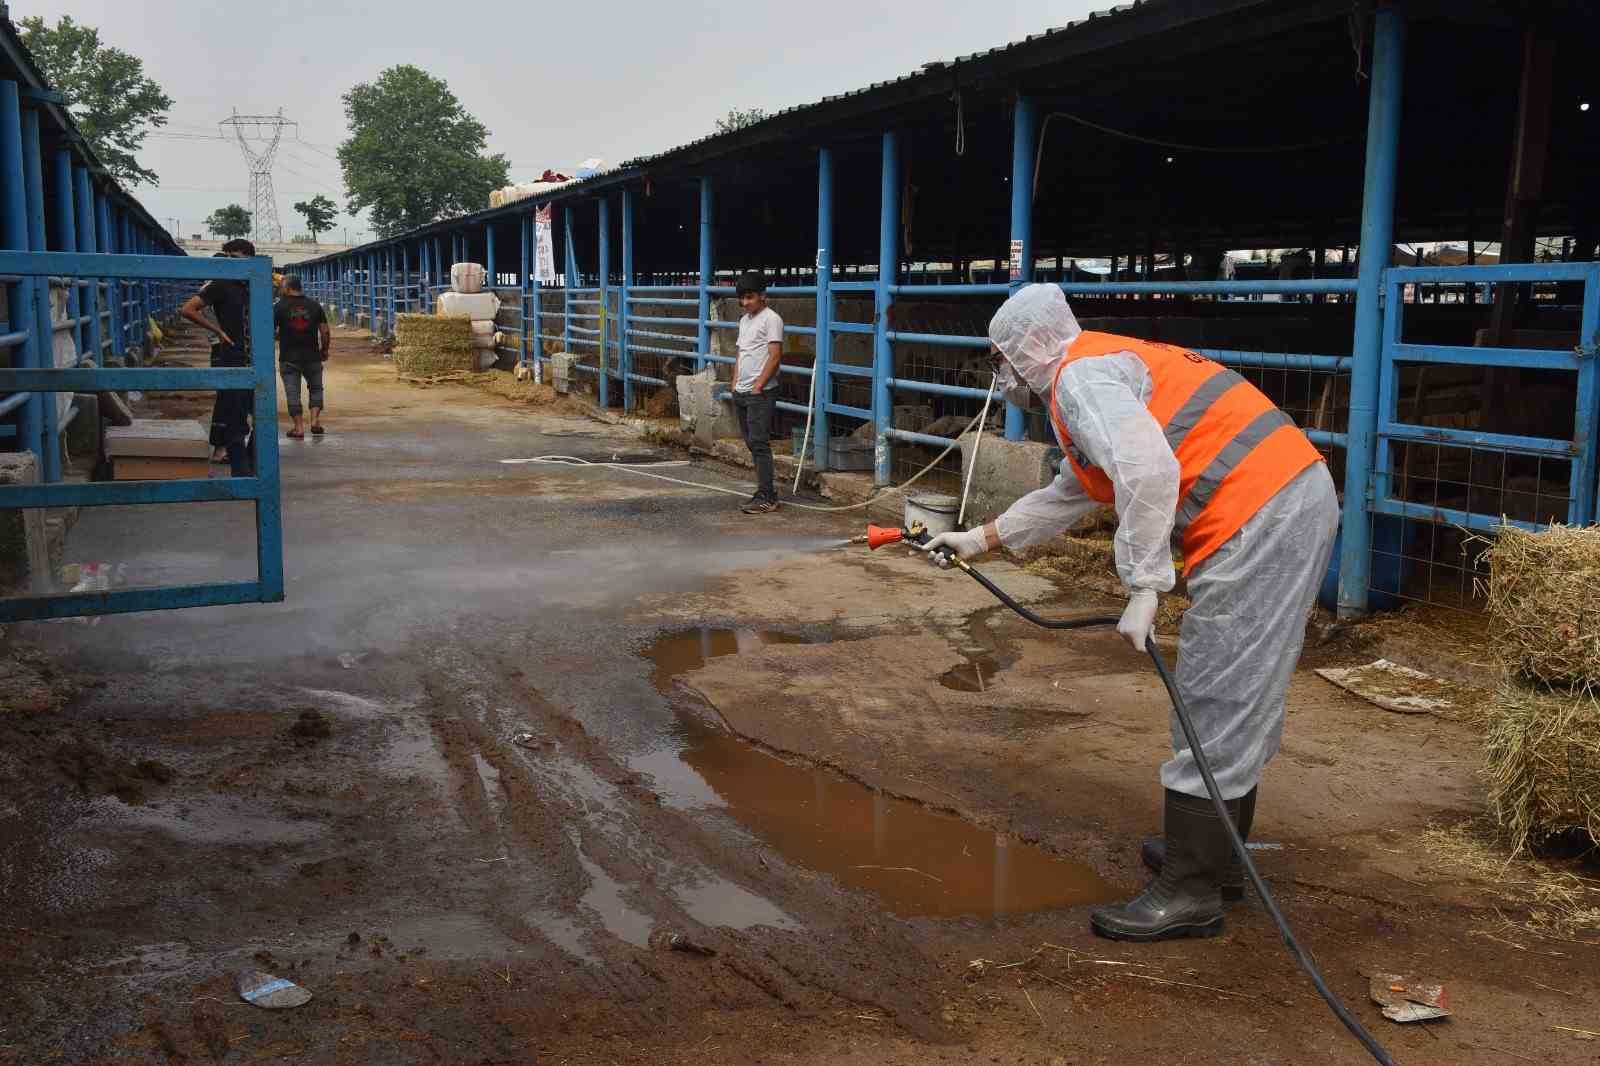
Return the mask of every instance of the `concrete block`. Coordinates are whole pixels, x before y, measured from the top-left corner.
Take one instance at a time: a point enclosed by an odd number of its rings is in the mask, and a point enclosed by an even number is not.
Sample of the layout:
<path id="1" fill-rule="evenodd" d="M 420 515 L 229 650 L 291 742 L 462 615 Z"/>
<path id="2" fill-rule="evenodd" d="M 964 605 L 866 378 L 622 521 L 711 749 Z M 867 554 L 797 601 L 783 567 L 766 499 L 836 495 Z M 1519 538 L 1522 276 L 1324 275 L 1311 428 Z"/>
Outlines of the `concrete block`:
<path id="1" fill-rule="evenodd" d="M 51 569 L 44 510 L 39 509 L 0 509 L 0 587 L 22 587 L 35 594 L 49 591 Z M 38 483 L 38 462 L 32 452 L 0 453 L 0 486 Z"/>
<path id="2" fill-rule="evenodd" d="M 552 387 L 560 394 L 568 394 L 572 391 L 573 375 L 572 369 L 578 358 L 575 354 L 557 351 L 549 356 L 551 379 Z"/>
<path id="3" fill-rule="evenodd" d="M 960 438 L 963 469 L 970 471 L 971 484 L 966 511 L 966 525 L 970 528 L 995 518 L 1020 497 L 1053 481 L 1061 457 L 1058 447 L 1031 441 L 1008 441 L 993 434 L 984 434 L 973 467 L 973 447 L 978 438 L 977 433 L 967 433 Z"/>
<path id="4" fill-rule="evenodd" d="M 737 417 L 730 402 L 718 398 L 718 392 L 725 386 L 717 380 L 717 370 L 713 365 L 695 374 L 681 374 L 674 380 L 678 395 L 680 419 L 686 429 L 692 432 L 703 447 L 710 447 L 711 443 L 721 438 L 740 436 Z"/>

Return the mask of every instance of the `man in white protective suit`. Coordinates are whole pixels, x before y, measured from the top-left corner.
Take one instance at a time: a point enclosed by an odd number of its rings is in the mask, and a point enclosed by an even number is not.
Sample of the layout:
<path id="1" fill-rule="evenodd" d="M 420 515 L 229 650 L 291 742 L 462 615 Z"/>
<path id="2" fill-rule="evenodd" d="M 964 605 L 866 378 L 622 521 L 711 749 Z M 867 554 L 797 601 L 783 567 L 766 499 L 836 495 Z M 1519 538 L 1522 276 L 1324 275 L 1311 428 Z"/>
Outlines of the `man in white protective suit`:
<path id="1" fill-rule="evenodd" d="M 1249 835 L 1262 768 L 1280 746 L 1286 690 L 1303 645 L 1305 626 L 1329 559 L 1340 515 L 1335 489 L 1323 458 L 1287 415 L 1245 379 L 1192 351 L 1114 334 L 1081 331 L 1058 286 L 1037 284 L 1022 288 L 997 311 L 988 328 L 1006 398 L 1022 403 L 1030 390 L 1045 400 L 1065 459 L 1053 483 L 1021 498 L 994 521 L 974 530 L 942 534 L 924 546 L 970 558 L 998 548 L 1023 549 L 1061 534 L 1104 504 L 1114 505 L 1118 520 L 1114 544 L 1117 571 L 1130 595 L 1118 631 L 1139 652 L 1153 636 L 1159 595 L 1175 585 L 1173 547 L 1181 554 L 1191 602 L 1181 624 L 1176 680 L 1226 805 L 1242 837 Z M 1174 715 L 1171 758 L 1160 767 L 1165 796 L 1164 836 L 1143 842 L 1142 858 L 1158 875 L 1144 891 L 1127 903 L 1097 908 L 1090 915 L 1094 933 L 1117 940 L 1146 941 L 1220 933 L 1224 902 L 1243 897 L 1243 873 Z"/>

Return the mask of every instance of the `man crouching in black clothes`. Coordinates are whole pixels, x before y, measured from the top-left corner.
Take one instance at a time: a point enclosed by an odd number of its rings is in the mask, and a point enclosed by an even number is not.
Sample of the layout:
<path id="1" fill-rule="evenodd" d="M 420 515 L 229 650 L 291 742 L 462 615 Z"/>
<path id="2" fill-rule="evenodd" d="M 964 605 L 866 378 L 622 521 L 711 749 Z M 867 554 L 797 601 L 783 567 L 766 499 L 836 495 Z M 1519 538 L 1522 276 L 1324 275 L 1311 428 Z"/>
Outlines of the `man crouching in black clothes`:
<path id="1" fill-rule="evenodd" d="M 248 284 L 242 281 L 211 280 L 184 304 L 180 315 L 214 335 L 210 361 L 211 367 L 245 367 L 250 365 L 248 326 Z M 251 431 L 252 392 L 245 390 L 217 391 L 212 418 L 211 445 L 226 451 L 232 477 L 254 476 L 254 443 Z M 222 246 L 221 256 L 237 258 L 253 258 L 255 253 L 254 245 L 246 239 L 232 239 Z M 215 323 L 204 315 L 207 307 L 213 312 Z"/>

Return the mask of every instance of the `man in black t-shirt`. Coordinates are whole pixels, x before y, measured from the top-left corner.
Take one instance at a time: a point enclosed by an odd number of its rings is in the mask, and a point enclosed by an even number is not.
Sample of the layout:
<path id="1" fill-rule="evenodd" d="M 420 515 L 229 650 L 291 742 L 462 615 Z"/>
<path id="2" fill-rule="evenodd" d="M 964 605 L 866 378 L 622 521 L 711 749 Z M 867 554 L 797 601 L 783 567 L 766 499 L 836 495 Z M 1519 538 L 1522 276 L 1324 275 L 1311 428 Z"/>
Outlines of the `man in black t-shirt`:
<path id="1" fill-rule="evenodd" d="M 207 283 L 185 303 L 180 312 L 183 317 L 215 335 L 210 356 L 212 367 L 244 367 L 249 365 L 249 296 L 247 282 L 214 280 Z M 211 440 L 213 447 L 226 450 L 231 474 L 236 477 L 253 476 L 254 467 L 250 417 L 253 396 L 249 390 L 227 390 L 217 392 L 213 413 Z M 223 245 L 222 256 L 251 259 L 255 254 L 253 243 L 242 239 L 233 239 Z M 204 314 L 208 308 L 216 318 L 214 322 Z"/>
<path id="2" fill-rule="evenodd" d="M 321 304 L 304 296 L 301 278 L 289 274 L 282 281 L 282 294 L 274 308 L 275 333 L 279 343 L 279 370 L 284 385 L 287 408 L 294 425 L 287 435 L 290 439 L 303 440 L 305 429 L 300 400 L 300 382 L 303 378 L 306 384 L 310 410 L 311 434 L 321 436 L 324 432 L 320 417 L 324 403 L 323 378 L 323 363 L 329 356 L 330 330 Z"/>

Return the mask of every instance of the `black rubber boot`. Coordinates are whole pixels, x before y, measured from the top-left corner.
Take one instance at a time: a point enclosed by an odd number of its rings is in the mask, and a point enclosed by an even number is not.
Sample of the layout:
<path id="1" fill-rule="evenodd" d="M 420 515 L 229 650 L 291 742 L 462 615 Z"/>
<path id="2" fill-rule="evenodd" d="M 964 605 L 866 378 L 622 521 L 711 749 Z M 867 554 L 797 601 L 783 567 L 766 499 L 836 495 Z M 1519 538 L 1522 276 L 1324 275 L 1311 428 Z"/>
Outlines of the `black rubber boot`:
<path id="1" fill-rule="evenodd" d="M 1220 892 L 1222 900 L 1226 903 L 1238 902 L 1245 895 L 1245 882 L 1242 864 L 1230 848 L 1229 861 L 1221 879 Z M 1153 872 L 1159 874 L 1164 863 L 1165 843 L 1161 837 L 1150 837 L 1142 842 L 1140 853 L 1142 862 Z M 1237 825 L 1241 838 L 1248 842 L 1255 812 L 1257 789 L 1254 788 L 1238 801 L 1239 807 Z"/>
<path id="2" fill-rule="evenodd" d="M 1090 918 L 1092 931 L 1098 936 L 1123 941 L 1154 941 L 1187 937 L 1210 937 L 1220 934 L 1224 922 L 1219 886 L 1230 848 L 1226 829 L 1210 801 L 1167 790 L 1165 808 L 1165 864 L 1155 881 L 1129 903 L 1093 909 Z M 1230 818 L 1238 818 L 1238 800 L 1227 803 Z"/>

